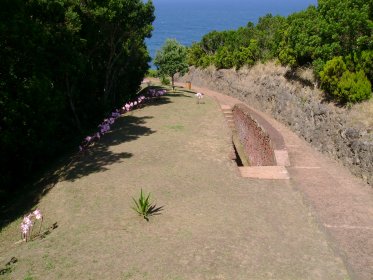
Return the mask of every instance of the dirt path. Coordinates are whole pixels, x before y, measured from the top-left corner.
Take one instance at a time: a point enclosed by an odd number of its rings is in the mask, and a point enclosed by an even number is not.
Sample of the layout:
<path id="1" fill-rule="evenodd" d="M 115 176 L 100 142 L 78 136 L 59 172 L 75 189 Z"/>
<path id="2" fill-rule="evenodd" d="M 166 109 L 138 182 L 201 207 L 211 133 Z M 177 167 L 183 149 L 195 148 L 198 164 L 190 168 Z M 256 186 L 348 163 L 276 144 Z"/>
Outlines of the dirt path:
<path id="1" fill-rule="evenodd" d="M 322 229 L 329 237 L 334 248 L 343 258 L 353 279 L 373 279 L 373 195 L 372 188 L 352 175 L 345 167 L 318 152 L 283 125 L 264 113 L 258 111 L 251 107 L 264 118 L 283 135 L 289 154 L 291 166 L 287 168 L 291 177 L 291 182 L 295 188 L 301 191 L 305 198 L 306 203 L 312 207 Z M 236 99 L 205 88 L 193 86 L 193 90 L 202 92 L 216 99 L 219 104 L 232 106 L 242 102 Z"/>
<path id="2" fill-rule="evenodd" d="M 41 201 L 39 206 L 46 216 L 45 228 L 57 222 L 59 226 L 43 239 L 21 244 L 14 244 L 19 238 L 19 221 L 10 225 L 0 233 L 0 269 L 14 256 L 18 259 L 11 272 L 0 276 L 6 279 L 161 279 L 238 279 L 313 279 L 317 280 L 350 279 L 342 259 L 334 253 L 327 236 L 319 227 L 309 206 L 304 202 L 301 190 L 307 188 L 296 185 L 296 180 L 283 181 L 245 179 L 238 176 L 237 167 L 229 158 L 231 147 L 228 127 L 217 103 L 214 98 L 206 97 L 203 104 L 196 104 L 193 94 L 179 92 L 170 94 L 162 98 L 162 102 L 143 108 L 121 118 L 116 124 L 115 129 L 74 166 L 66 179 L 58 183 Z M 158 206 L 164 206 L 163 214 L 152 217 L 148 223 L 136 215 L 131 208 L 133 196 L 138 196 L 141 188 L 151 194 Z M 311 171 L 293 168 L 292 173 Z M 293 145 L 297 145 L 297 140 L 293 139 Z"/>

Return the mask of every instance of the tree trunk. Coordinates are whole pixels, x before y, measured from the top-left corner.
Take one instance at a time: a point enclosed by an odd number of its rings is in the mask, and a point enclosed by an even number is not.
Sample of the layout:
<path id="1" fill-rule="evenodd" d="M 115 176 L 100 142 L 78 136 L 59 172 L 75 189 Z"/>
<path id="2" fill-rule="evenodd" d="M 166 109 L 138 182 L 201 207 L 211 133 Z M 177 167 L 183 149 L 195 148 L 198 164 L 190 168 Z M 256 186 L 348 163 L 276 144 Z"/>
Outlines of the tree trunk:
<path id="1" fill-rule="evenodd" d="M 174 75 L 171 76 L 172 82 L 173 93 L 175 91 L 174 80 Z"/>
<path id="2" fill-rule="evenodd" d="M 69 102 L 70 108 L 73 114 L 75 121 L 76 126 L 80 132 L 82 129 L 80 121 L 76 111 L 75 106 L 73 101 L 71 92 L 73 91 L 72 86 L 70 86 L 69 78 L 67 74 L 66 75 L 66 92 Z"/>

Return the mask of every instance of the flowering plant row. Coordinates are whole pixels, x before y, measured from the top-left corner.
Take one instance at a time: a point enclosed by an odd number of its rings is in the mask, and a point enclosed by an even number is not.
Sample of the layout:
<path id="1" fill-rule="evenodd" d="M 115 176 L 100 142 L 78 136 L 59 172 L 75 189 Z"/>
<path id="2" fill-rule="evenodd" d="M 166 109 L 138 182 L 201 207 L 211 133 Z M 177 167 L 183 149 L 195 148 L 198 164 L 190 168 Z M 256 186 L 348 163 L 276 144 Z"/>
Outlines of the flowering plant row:
<path id="1" fill-rule="evenodd" d="M 38 220 L 42 221 L 40 223 L 39 231 L 38 235 L 40 232 L 43 220 L 43 216 L 40 210 L 38 209 L 37 209 L 32 212 L 25 216 L 24 216 L 23 220 L 21 224 L 21 236 L 22 240 L 26 241 L 26 242 L 31 238 L 32 230 L 36 221 Z"/>
<path id="2" fill-rule="evenodd" d="M 140 107 L 145 103 L 150 100 L 163 96 L 167 91 L 163 89 L 159 89 L 149 88 L 145 94 L 141 94 L 135 99 L 126 103 L 119 109 L 114 110 L 109 117 L 104 119 L 102 123 L 98 127 L 98 131 L 93 134 L 93 135 L 85 137 L 79 147 L 79 151 L 81 152 L 87 149 L 90 145 L 99 140 L 105 134 L 110 131 L 111 127 L 114 123 L 117 118 L 126 113 Z"/>

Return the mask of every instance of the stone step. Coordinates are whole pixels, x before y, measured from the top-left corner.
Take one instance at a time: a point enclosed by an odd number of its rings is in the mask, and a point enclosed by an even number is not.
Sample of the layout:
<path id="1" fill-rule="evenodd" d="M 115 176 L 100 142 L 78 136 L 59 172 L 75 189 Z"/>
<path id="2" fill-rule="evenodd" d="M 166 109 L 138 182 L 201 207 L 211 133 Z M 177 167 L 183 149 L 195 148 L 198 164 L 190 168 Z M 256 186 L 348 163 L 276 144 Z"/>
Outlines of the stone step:
<path id="1" fill-rule="evenodd" d="M 287 169 L 283 166 L 253 166 L 245 167 L 247 166 L 243 167 L 239 167 L 239 170 L 242 177 L 246 178 L 267 179 L 277 179 L 286 180 L 290 179 L 289 173 L 288 173 Z"/>
<path id="2" fill-rule="evenodd" d="M 226 110 L 230 110 L 231 112 L 232 108 L 232 107 L 228 105 L 221 104 L 221 110 L 224 110 L 222 111 Z"/>

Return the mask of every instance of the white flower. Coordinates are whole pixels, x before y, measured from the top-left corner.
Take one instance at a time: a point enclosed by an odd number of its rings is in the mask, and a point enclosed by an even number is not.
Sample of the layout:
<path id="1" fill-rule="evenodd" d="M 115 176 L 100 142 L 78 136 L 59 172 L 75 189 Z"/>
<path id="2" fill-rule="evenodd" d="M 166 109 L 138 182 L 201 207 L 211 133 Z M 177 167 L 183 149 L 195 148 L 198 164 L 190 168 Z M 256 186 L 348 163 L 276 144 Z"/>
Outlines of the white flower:
<path id="1" fill-rule="evenodd" d="M 31 226 L 32 224 L 31 218 L 31 214 L 29 214 L 29 215 L 24 217 L 23 221 L 23 225 L 24 224 L 28 226 Z"/>
<path id="2" fill-rule="evenodd" d="M 42 219 L 42 215 L 39 209 L 36 209 L 33 213 L 36 219 L 38 220 Z"/>
<path id="3" fill-rule="evenodd" d="M 30 227 L 26 224 L 23 224 L 22 222 L 21 226 L 21 230 L 23 234 L 27 234 L 29 230 Z"/>

